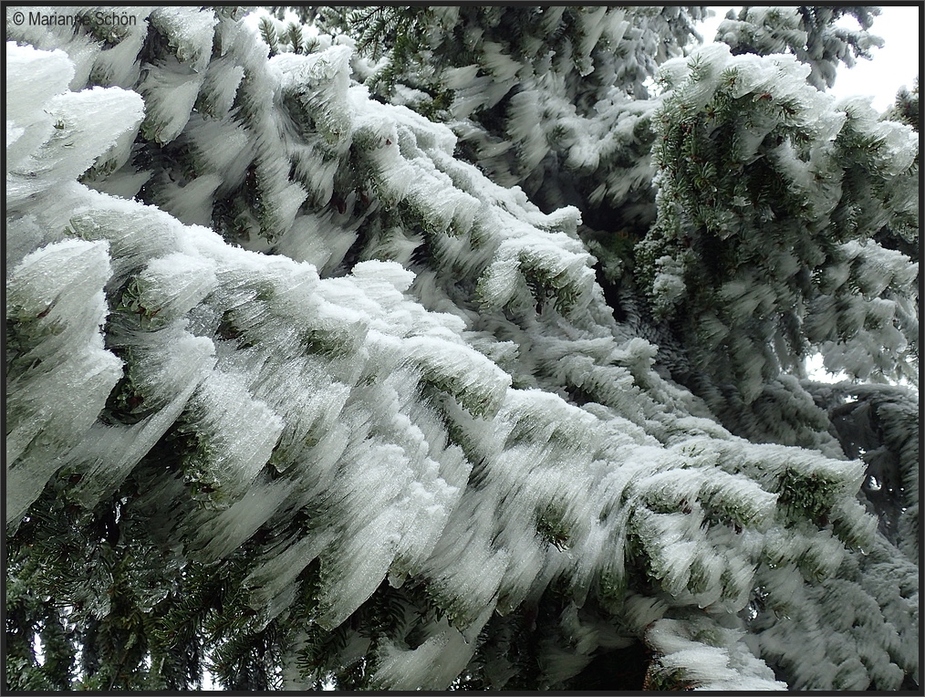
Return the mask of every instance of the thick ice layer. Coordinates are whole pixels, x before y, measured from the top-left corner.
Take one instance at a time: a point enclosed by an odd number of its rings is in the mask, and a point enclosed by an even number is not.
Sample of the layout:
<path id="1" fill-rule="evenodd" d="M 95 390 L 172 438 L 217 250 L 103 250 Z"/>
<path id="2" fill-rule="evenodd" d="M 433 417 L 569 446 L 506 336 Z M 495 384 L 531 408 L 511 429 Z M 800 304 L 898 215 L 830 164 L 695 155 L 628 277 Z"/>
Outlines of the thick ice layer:
<path id="1" fill-rule="evenodd" d="M 70 80 L 74 72 L 74 67 L 66 53 L 60 50 L 49 51 L 38 51 L 31 46 L 21 46 L 12 41 L 8 41 L 5 48 L 7 61 L 6 86 L 6 93 L 9 103 L 6 113 L 6 119 L 25 125 L 33 123 L 40 114 L 43 106 L 50 98 L 66 91 Z"/>
<path id="2" fill-rule="evenodd" d="M 158 7 L 151 12 L 149 20 L 151 24 L 169 38 L 179 61 L 190 65 L 195 72 L 202 72 L 208 64 L 212 51 L 214 27 L 218 20 L 212 10 L 189 7 Z"/>
<path id="3" fill-rule="evenodd" d="M 193 392 L 212 368 L 215 361 L 212 342 L 204 337 L 193 337 L 175 325 L 174 330 L 161 332 L 158 340 L 146 348 L 152 353 L 152 360 L 146 366 L 148 373 L 139 376 L 139 387 L 146 392 L 151 404 L 161 408 L 134 425 L 109 425 L 98 422 L 87 432 L 79 445 L 68 456 L 68 460 L 85 472 L 79 486 L 75 487 L 76 495 L 86 506 L 91 507 L 117 487 L 174 423 L 185 408 Z"/>
<path id="4" fill-rule="evenodd" d="M 233 105 L 234 99 L 244 75 L 244 68 L 229 59 L 222 58 L 209 62 L 206 79 L 203 85 L 202 95 L 204 104 L 208 113 L 217 118 L 223 118 L 227 116 Z"/>
<path id="5" fill-rule="evenodd" d="M 110 39 L 121 38 L 115 45 L 100 45 L 93 41 L 83 50 L 69 45 L 68 52 L 78 65 L 85 61 L 86 67 L 78 72 L 71 84 L 72 89 L 76 90 L 85 86 L 92 76 L 95 83 L 131 89 L 138 81 L 142 67 L 139 54 L 148 35 L 148 18 L 152 11 L 150 7 L 127 7 L 119 8 L 119 14 L 128 20 L 135 19 L 133 25 L 115 27 L 111 30 Z"/>
<path id="6" fill-rule="evenodd" d="M 805 582 L 793 566 L 770 569 L 762 572 L 759 579 L 764 597 L 756 606 L 756 621 L 767 625 L 757 636 L 755 643 L 763 655 L 784 667 L 793 676 L 791 686 L 799 690 L 823 689 L 850 690 L 870 689 L 874 680 L 877 689 L 898 690 L 905 674 L 917 661 L 910 649 L 915 642 L 899 640 L 900 633 L 915 637 L 911 624 L 917 621 L 917 572 L 914 565 L 887 552 L 886 543 L 881 537 L 868 553 L 854 552 L 847 555 L 838 577 L 812 583 Z M 772 612 L 777 621 L 768 623 L 768 612 Z M 886 583 L 887 575 L 894 580 Z"/>
<path id="7" fill-rule="evenodd" d="M 191 180 L 181 187 L 172 183 L 165 185 L 161 193 L 163 205 L 168 208 L 177 219 L 188 224 L 210 225 L 214 199 L 216 191 L 222 183 L 222 177 L 217 174 L 208 174 Z"/>
<path id="8" fill-rule="evenodd" d="M 647 640 L 659 654 L 655 671 L 657 676 L 674 676 L 669 689 L 677 689 L 677 683 L 684 684 L 689 680 L 698 690 L 739 691 L 787 690 L 787 684 L 775 680 L 773 671 L 762 661 L 754 656 L 742 642 L 743 633 L 718 626 L 706 619 L 682 621 L 662 618 L 647 631 Z"/>
<path id="9" fill-rule="evenodd" d="M 224 558 L 253 536 L 255 532 L 276 514 L 279 508 L 290 495 L 295 487 L 291 480 L 279 480 L 272 482 L 260 482 L 253 485 L 229 507 L 215 515 L 200 511 L 199 520 L 195 517 L 186 523 L 190 537 L 196 542 L 190 555 L 206 563 L 210 563 Z"/>
<path id="10" fill-rule="evenodd" d="M 480 354 L 462 346 L 426 337 L 413 337 L 404 342 L 404 347 L 411 362 L 420 368 L 425 380 L 439 389 L 445 390 L 456 397 L 463 406 L 476 416 L 490 416 L 496 412 L 510 383 L 510 378 Z"/>
<path id="11" fill-rule="evenodd" d="M 72 69 L 66 58 L 55 53 L 48 64 L 53 67 L 57 77 L 43 77 L 45 63 L 35 61 L 34 49 L 14 46 L 7 48 L 11 63 L 17 70 L 8 87 L 8 94 L 30 93 L 15 100 L 31 110 L 25 111 L 16 108 L 7 113 L 8 123 L 21 130 L 13 141 L 8 142 L 8 161 L 7 205 L 13 210 L 46 190 L 54 183 L 67 182 L 81 175 L 106 151 L 124 141 L 125 133 L 134 133 L 143 113 L 143 102 L 136 94 L 117 88 L 87 90 L 79 93 L 65 92 Z M 26 84 L 17 75 L 37 74 L 37 80 Z"/>
<path id="12" fill-rule="evenodd" d="M 441 538 L 424 568 L 425 575 L 440 606 L 447 610 L 455 625 L 465 627 L 470 626 L 485 608 L 494 606 L 507 567 L 509 555 L 505 550 L 492 550 L 491 539 L 494 526 L 490 516 L 494 500 L 469 494 L 464 496 L 453 512 Z"/>
<path id="13" fill-rule="evenodd" d="M 465 667 L 476 649 L 476 643 L 473 636 L 468 637 L 444 621 L 427 628 L 429 635 L 421 645 L 413 649 L 403 649 L 387 644 L 380 652 L 378 665 L 374 678 L 375 683 L 388 690 L 428 689 L 433 690 L 444 690 Z"/>
<path id="14" fill-rule="evenodd" d="M 204 463 L 203 479 L 228 492 L 230 496 L 245 491 L 266 463 L 283 427 L 283 420 L 263 403 L 252 398 L 238 376 L 225 373 L 213 372 L 202 382 L 192 401 L 193 425 L 209 452 Z"/>
<path id="15" fill-rule="evenodd" d="M 205 118 L 197 113 L 192 113 L 183 136 L 189 139 L 192 147 L 197 155 L 210 170 L 219 175 L 218 191 L 228 191 L 240 185 L 244 180 L 247 167 L 252 157 L 251 145 L 244 128 L 230 118 L 221 119 Z"/>
<path id="16" fill-rule="evenodd" d="M 920 267 L 902 253 L 882 247 L 871 239 L 862 244 L 855 241 L 848 241 L 836 251 L 836 261 L 826 273 L 823 293 L 812 302 L 806 322 L 808 337 L 823 349 L 826 369 L 832 372 L 843 371 L 862 379 L 881 375 L 894 379 L 914 380 L 917 357 L 911 347 L 915 344 L 918 319 L 914 306 L 914 298 L 902 289 L 911 287 Z"/>
<path id="17" fill-rule="evenodd" d="M 181 132 L 187 123 L 203 82 L 204 75 L 190 71 L 189 66 L 173 61 L 162 65 L 150 67 L 143 82 L 138 87 L 138 91 L 145 97 L 148 107 L 145 118 L 144 128 L 157 143 L 165 144 L 174 140 Z"/>
<path id="18" fill-rule="evenodd" d="M 100 328 L 107 314 L 102 288 L 110 273 L 106 244 L 69 240 L 37 250 L 25 258 L 14 270 L 7 283 L 7 318 L 15 324 L 7 330 L 7 428 L 6 457 L 8 469 L 7 490 L 7 523 L 16 521 L 41 492 L 50 476 L 63 464 L 62 458 L 77 444 L 102 408 L 110 391 L 120 376 L 121 361 L 104 349 Z"/>
<path id="19" fill-rule="evenodd" d="M 247 576 L 245 584 L 254 588 L 251 606 L 256 610 L 260 610 L 269 605 L 271 609 L 268 614 L 269 618 L 275 617 L 278 613 L 283 611 L 292 598 L 285 592 L 295 588 L 296 579 L 306 566 L 318 556 L 324 547 L 331 543 L 331 533 L 305 536 L 287 549 L 260 566 Z"/>
<path id="20" fill-rule="evenodd" d="M 205 298 L 215 286 L 216 280 L 214 272 L 215 264 L 209 260 L 176 253 L 152 261 L 139 276 L 139 284 L 141 288 L 140 303 L 151 311 L 156 311 L 166 319 L 184 315 Z"/>

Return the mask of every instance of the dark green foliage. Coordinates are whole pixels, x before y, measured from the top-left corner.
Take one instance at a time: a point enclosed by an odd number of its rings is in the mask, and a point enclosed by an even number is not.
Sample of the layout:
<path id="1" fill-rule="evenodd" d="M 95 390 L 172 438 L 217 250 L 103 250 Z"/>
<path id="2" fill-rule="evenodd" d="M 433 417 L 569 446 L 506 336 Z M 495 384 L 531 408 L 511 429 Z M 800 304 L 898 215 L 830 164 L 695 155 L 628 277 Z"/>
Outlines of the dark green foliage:
<path id="1" fill-rule="evenodd" d="M 728 67 L 715 78 L 702 56 L 689 61 L 689 82 L 670 93 L 659 112 L 653 157 L 660 167 L 661 202 L 658 222 L 635 250 L 636 276 L 649 291 L 655 316 L 671 319 L 695 361 L 714 376 L 711 382 L 722 390 L 729 375 L 740 387 L 746 405 L 760 396 L 759 384 L 774 380 L 781 370 L 800 364 L 817 336 L 800 328 L 813 325 L 805 319 L 806 308 L 819 293 L 833 293 L 822 282 L 821 269 L 839 256 L 841 243 L 875 235 L 887 221 L 891 232 L 879 232 L 879 236 L 914 240 L 913 210 L 897 202 L 909 200 L 915 167 L 900 174 L 887 169 L 888 132 L 877 128 L 860 106 L 851 105 L 831 147 L 819 141 L 819 120 L 806 116 L 806 107 L 794 93 L 781 95 L 762 89 L 744 90 L 738 67 Z M 700 82 L 716 84 L 705 103 L 687 99 Z M 846 308 L 856 301 L 847 297 L 838 301 Z M 730 413 L 729 426 L 735 430 L 738 417 Z M 839 181 L 839 189 L 830 189 L 833 176 Z M 844 341 L 855 336 L 846 330 Z M 823 175 L 834 168 L 837 175 Z"/>
<path id="2" fill-rule="evenodd" d="M 29 316 L 17 311 L 15 307 L 8 306 L 6 324 L 6 374 L 7 380 L 11 380 L 30 370 L 38 368 L 41 364 L 41 358 L 30 356 L 30 352 L 40 344 L 42 340 L 50 335 L 60 334 L 64 327 L 60 321 L 40 323 L 36 321 L 43 319 L 42 313 L 48 314 L 44 310 L 34 317 Z"/>
<path id="3" fill-rule="evenodd" d="M 625 8 L 627 22 L 638 24 L 617 42 L 601 27 L 613 22 L 615 9 L 599 16 L 595 7 L 463 7 L 455 8 L 365 8 L 352 15 L 361 28 L 359 47 L 374 57 L 385 55 L 388 63 L 365 81 L 382 98 L 391 98 L 399 86 L 410 86 L 428 97 L 408 104 L 429 118 L 450 121 L 460 136 L 458 151 L 505 185 L 518 184 L 546 211 L 566 204 L 579 205 L 589 224 L 598 229 L 610 229 L 614 216 L 643 225 L 653 218 L 648 180 L 627 192 L 614 183 L 623 171 L 646 159 L 652 136 L 642 112 L 632 137 L 614 136 L 619 146 L 607 139 L 594 145 L 616 151 L 598 166 L 575 167 L 566 163 L 576 138 L 599 129 L 594 120 L 611 116 L 597 111 L 614 86 L 632 97 L 648 97 L 644 82 L 653 76 L 658 64 L 674 54 L 696 33 L 691 20 L 700 16 L 703 8 Z M 479 66 L 472 79 L 484 83 L 479 89 L 465 83 L 451 89 L 446 85 L 453 70 Z M 525 122 L 544 131 L 543 144 L 523 142 Z M 506 143 L 513 146 L 500 154 L 484 154 Z M 564 94 L 546 93 L 546 83 L 555 84 Z M 543 146 L 548 152 L 544 158 L 530 151 Z M 588 35 L 600 37 L 589 45 Z M 623 176 L 639 177 L 636 171 Z"/>
<path id="4" fill-rule="evenodd" d="M 644 689 L 648 691 L 663 692 L 692 691 L 695 689 L 696 682 L 689 679 L 684 671 L 680 669 L 667 670 L 661 669 L 656 661 L 645 676 Z"/>
<path id="5" fill-rule="evenodd" d="M 260 20 L 260 31 L 261 37 L 270 49 L 269 54 L 271 57 L 277 53 L 278 53 L 278 37 L 275 26 L 271 20 L 265 17 Z"/>
<path id="6" fill-rule="evenodd" d="M 125 373 L 110 394 L 100 418 L 105 422 L 112 423 L 135 424 L 151 414 L 157 411 L 156 405 L 145 404 L 145 391 L 138 385 L 133 375 L 134 362 L 130 348 L 119 352 L 126 362 Z"/>
<path id="7" fill-rule="evenodd" d="M 4 683 L 6 691 L 62 691 L 70 689 L 73 677 L 75 656 L 72 633 L 66 629 L 58 609 L 52 606 L 31 587 L 27 579 L 22 579 L 14 566 L 7 564 L 5 611 L 6 626 L 4 660 L 6 668 Z M 46 659 L 40 665 L 35 652 L 35 642 L 39 639 Z"/>
<path id="8" fill-rule="evenodd" d="M 793 469 L 787 468 L 780 478 L 778 489 L 781 501 L 795 519 L 807 517 L 824 525 L 824 519 L 831 507 L 825 496 L 826 492 L 830 490 L 831 484 L 825 478 L 814 473 L 807 476 Z"/>
<path id="9" fill-rule="evenodd" d="M 284 38 L 290 45 L 293 52 L 298 54 L 304 52 L 304 43 L 302 37 L 301 27 L 294 23 L 290 22 L 287 26 L 287 29 Z"/>
<path id="10" fill-rule="evenodd" d="M 913 87 L 911 91 L 905 88 L 901 89 L 897 95 L 894 105 L 887 115 L 891 119 L 904 123 L 918 130 L 920 125 L 919 88 L 919 78 L 915 78 Z"/>
<path id="11" fill-rule="evenodd" d="M 184 445 L 169 433 L 114 495 L 89 512 L 68 494 L 81 481 L 80 471 L 63 471 L 50 483 L 7 547 L 8 570 L 7 599 L 7 641 L 15 660 L 7 660 L 7 689 L 77 689 L 126 691 L 159 689 L 186 690 L 201 687 L 203 670 L 207 665 L 228 689 L 264 690 L 279 687 L 276 668 L 281 627 L 265 624 L 248 604 L 248 594 L 240 583 L 253 556 L 253 546 L 242 549 L 217 566 L 180 558 L 180 551 L 167 544 L 171 521 L 178 511 L 158 510 L 156 490 L 150 490 L 156 470 L 178 468 L 177 455 Z M 35 636 L 40 638 L 46 660 L 39 664 L 31 647 Z M 82 647 L 81 665 L 75 665 L 74 641 Z M 144 490 L 153 497 L 138 496 Z"/>
<path id="12" fill-rule="evenodd" d="M 7 616 L 7 641 L 27 663 L 7 662 L 7 689 L 55 689 L 130 690 L 151 688 L 150 676 L 143 665 L 152 624 L 150 612 L 142 609 L 172 580 L 164 574 L 170 567 L 157 563 L 162 554 L 146 545 L 140 547 L 134 538 L 132 512 L 124 507 L 125 489 L 88 512 L 67 494 L 80 479 L 80 472 L 62 472 L 50 483 L 35 509 L 21 525 L 17 535 L 7 546 L 8 571 L 7 602 L 14 614 Z M 30 648 L 36 634 L 41 641 L 45 661 L 39 666 Z M 74 639 L 82 646 L 79 683 L 75 666 Z M 39 679 L 46 683 L 21 682 Z"/>
<path id="13" fill-rule="evenodd" d="M 375 59 L 387 52 L 392 52 L 392 60 L 401 65 L 396 70 L 404 70 L 413 60 L 419 60 L 418 53 L 425 45 L 425 32 L 427 25 L 433 18 L 433 11 L 425 7 L 392 8 L 381 6 L 356 9 L 348 15 L 347 22 L 357 40 L 358 50 L 369 52 Z"/>

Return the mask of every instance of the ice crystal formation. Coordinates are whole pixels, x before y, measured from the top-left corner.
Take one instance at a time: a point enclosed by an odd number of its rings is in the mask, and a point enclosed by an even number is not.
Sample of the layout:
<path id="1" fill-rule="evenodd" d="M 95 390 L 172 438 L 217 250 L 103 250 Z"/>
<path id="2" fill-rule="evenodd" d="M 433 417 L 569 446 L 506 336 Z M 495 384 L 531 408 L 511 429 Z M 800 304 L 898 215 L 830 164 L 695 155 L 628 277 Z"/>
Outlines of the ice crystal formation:
<path id="1" fill-rule="evenodd" d="M 195 689 L 208 671 L 224 689 L 519 689 L 893 690 L 918 686 L 918 135 L 908 92 L 888 120 L 862 100 L 837 101 L 823 91 L 837 67 L 878 42 L 866 32 L 874 13 L 856 7 L 861 31 L 833 30 L 828 8 L 749 8 L 721 25 L 717 43 L 695 47 L 702 8 L 377 8 L 309 10 L 286 23 L 266 11 L 255 25 L 238 8 L 121 8 L 132 21 L 113 26 L 88 7 L 71 27 L 7 22 L 6 323 L 6 687 L 13 690 Z M 849 380 L 831 385 L 808 379 L 803 360 L 817 351 Z"/>

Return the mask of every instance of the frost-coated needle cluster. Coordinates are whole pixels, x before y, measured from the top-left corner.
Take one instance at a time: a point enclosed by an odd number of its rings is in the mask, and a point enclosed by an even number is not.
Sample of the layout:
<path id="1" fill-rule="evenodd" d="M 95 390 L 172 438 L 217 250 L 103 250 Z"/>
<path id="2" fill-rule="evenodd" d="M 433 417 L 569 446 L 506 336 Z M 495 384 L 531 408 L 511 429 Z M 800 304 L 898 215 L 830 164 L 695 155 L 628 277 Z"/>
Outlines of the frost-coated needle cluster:
<path id="1" fill-rule="evenodd" d="M 577 13 L 588 28 L 570 66 L 533 64 L 531 76 L 503 45 L 475 38 L 482 66 L 451 68 L 453 128 L 371 94 L 362 76 L 376 74 L 346 35 L 317 37 L 311 50 L 277 51 L 231 12 L 182 8 L 131 9 L 138 21 L 124 29 L 17 27 L 7 45 L 7 608 L 24 625 L 13 634 L 7 682 L 40 690 L 57 680 L 47 657 L 70 657 L 66 677 L 88 687 L 189 687 L 202 678 L 197 646 L 225 687 L 266 685 L 297 689 L 325 684 L 378 689 L 581 687 L 582 672 L 642 644 L 650 661 L 646 684 L 720 690 L 898 688 L 918 679 L 917 390 L 881 384 L 814 385 L 798 369 L 809 345 L 856 379 L 917 378 L 916 263 L 872 234 L 888 224 L 912 243 L 918 135 L 856 101 L 839 104 L 804 81 L 811 70 L 790 56 L 733 55 L 721 44 L 669 61 L 645 43 L 660 26 L 649 12 L 599 8 Z M 576 112 L 561 73 L 594 71 L 594 47 L 606 38 L 646 56 L 638 75 L 611 60 L 601 69 L 620 87 L 663 62 L 657 99 L 614 87 L 593 111 Z M 654 225 L 629 266 L 612 243 L 582 224 L 582 203 L 636 201 L 651 183 L 657 191 Z M 528 199 L 553 163 L 601 180 L 582 200 L 544 212 Z M 879 471 L 899 473 L 892 509 L 857 498 L 870 466 L 864 449 L 880 448 Z M 471 115 L 490 107 L 491 89 L 510 110 L 505 147 Z M 851 441 L 830 424 L 857 416 L 850 406 L 863 405 L 875 431 Z M 599 284 L 622 279 L 626 308 L 615 313 Z M 637 167 L 606 160 L 653 144 Z M 484 158 L 479 166 L 458 155 L 461 138 Z M 43 645 L 44 665 L 27 646 L 37 635 Z M 542 130 L 555 120 L 560 129 L 551 141 Z M 405 103 L 427 93 L 404 87 Z"/>

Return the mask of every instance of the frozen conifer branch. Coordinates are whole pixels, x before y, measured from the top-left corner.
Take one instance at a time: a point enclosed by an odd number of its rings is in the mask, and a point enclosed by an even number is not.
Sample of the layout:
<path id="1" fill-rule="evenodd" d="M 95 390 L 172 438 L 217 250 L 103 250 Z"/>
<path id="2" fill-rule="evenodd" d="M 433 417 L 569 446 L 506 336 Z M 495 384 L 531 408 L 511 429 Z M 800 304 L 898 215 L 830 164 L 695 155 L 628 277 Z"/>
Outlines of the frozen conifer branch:
<path id="1" fill-rule="evenodd" d="M 518 187 L 506 188 L 461 156 L 453 129 L 406 107 L 369 97 L 376 84 L 348 38 L 265 22 L 259 34 L 228 11 L 156 8 L 116 37 L 25 26 L 9 44 L 7 313 L 9 606 L 13 609 L 9 686 L 184 690 L 200 683 L 204 662 L 228 689 L 313 689 L 330 682 L 345 689 L 586 688 L 617 677 L 599 666 L 634 651 L 644 668 L 633 685 L 714 689 L 895 689 L 917 680 L 916 447 L 913 391 L 860 379 L 916 375 L 916 267 L 895 240 L 916 241 L 910 182 L 916 164 L 912 131 L 793 82 L 808 71 L 790 57 L 737 56 L 716 47 L 663 65 L 664 93 L 644 100 L 642 78 L 677 52 L 651 42 L 667 31 L 680 43 L 697 12 L 550 8 L 545 23 L 572 26 L 573 60 L 544 68 L 488 38 L 474 51 L 491 84 L 516 90 L 510 108 L 524 109 L 547 88 L 567 150 L 519 129 L 485 135 L 511 147 L 527 192 L 554 157 L 619 186 L 628 166 L 598 142 L 611 126 L 631 140 L 640 183 L 657 169 L 658 201 L 611 195 L 611 206 L 645 203 L 660 216 L 635 253 L 595 231 L 610 276 L 595 264 L 582 223 L 587 190 L 568 206 L 541 209 Z M 554 87 L 561 76 L 593 74 L 619 88 L 600 109 L 590 136 L 572 122 L 576 93 Z M 812 345 L 858 381 L 829 389 L 802 379 L 797 360 Z M 736 244 L 736 254 L 773 253 L 775 264 L 742 264 L 700 248 L 709 234 Z M 643 71 L 602 57 L 625 36 Z M 785 175 L 788 191 L 763 191 L 757 166 Z M 736 136 L 722 159 L 710 139 L 709 126 Z M 901 490 L 874 497 L 871 466 Z M 506 27 L 505 7 L 468 18 Z M 450 73 L 458 96 L 476 74 Z M 453 26 L 453 7 L 423 19 Z M 870 350 L 881 335 L 892 341 L 882 358 Z M 36 632 L 47 658 L 41 666 L 31 652 Z M 722 172 L 732 162 L 746 175 L 730 183 Z M 599 279 L 622 282 L 615 302 Z M 795 238 L 809 240 L 786 259 L 783 250 Z M 769 198 L 766 210 L 734 196 Z"/>
<path id="2" fill-rule="evenodd" d="M 855 6 L 848 8 L 804 6 L 800 7 L 745 7 L 737 14 L 731 9 L 717 30 L 717 39 L 730 46 L 734 53 L 791 53 L 811 68 L 808 82 L 820 89 L 833 86 L 839 62 L 851 68 L 858 57 L 870 58 L 870 49 L 882 46 L 884 41 L 868 31 L 881 11 L 876 7 Z M 832 21 L 848 14 L 858 21 L 859 29 L 848 29 L 843 26 L 835 26 Z"/>

